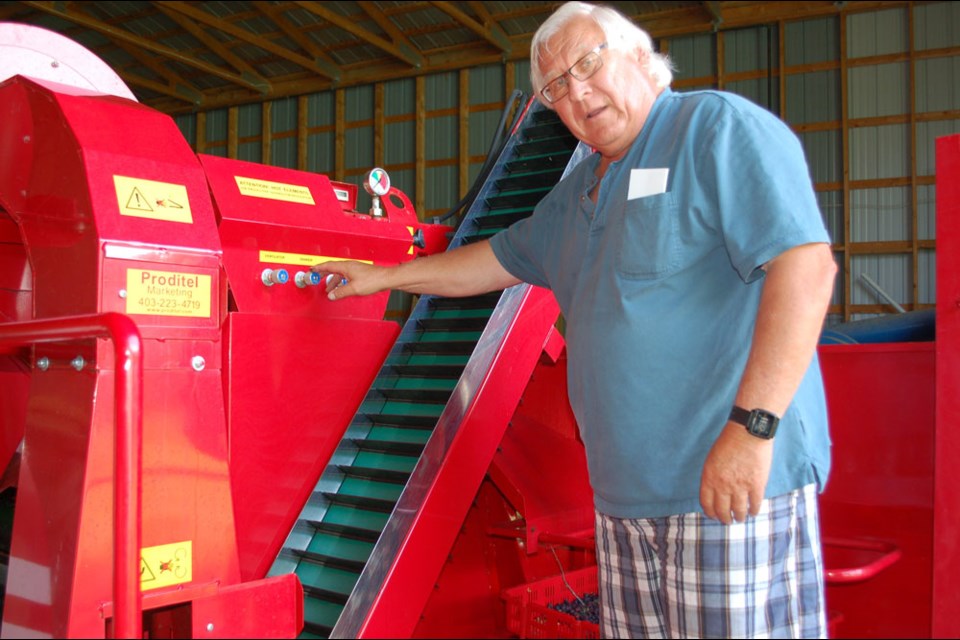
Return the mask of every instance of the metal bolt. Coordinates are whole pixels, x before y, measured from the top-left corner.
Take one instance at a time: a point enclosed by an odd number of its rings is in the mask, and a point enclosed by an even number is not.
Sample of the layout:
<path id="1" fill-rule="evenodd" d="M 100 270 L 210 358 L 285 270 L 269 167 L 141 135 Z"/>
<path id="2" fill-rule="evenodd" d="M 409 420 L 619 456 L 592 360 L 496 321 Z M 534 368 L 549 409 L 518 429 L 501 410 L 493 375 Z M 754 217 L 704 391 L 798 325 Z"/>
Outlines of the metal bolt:
<path id="1" fill-rule="evenodd" d="M 24 135 L 23 140 L 24 143 L 30 143 L 31 141 L 31 136 L 29 135 Z"/>
<path id="2" fill-rule="evenodd" d="M 121 289 L 118 291 L 118 295 L 121 299 L 125 299 L 127 296 L 127 292 L 125 289 Z"/>
<path id="3" fill-rule="evenodd" d="M 206 627 L 206 630 L 209 632 L 213 632 L 214 630 L 214 624 L 212 623 L 208 623 Z"/>
<path id="4" fill-rule="evenodd" d="M 205 367 L 205 360 L 201 355 L 192 356 L 191 363 L 192 368 L 196 371 L 202 371 Z"/>
<path id="5" fill-rule="evenodd" d="M 38 369 L 42 371 L 46 371 L 50 365 L 50 361 L 48 357 L 41 357 L 37 359 L 36 365 Z"/>
<path id="6" fill-rule="evenodd" d="M 55 60 L 51 62 L 51 67 L 56 68 L 60 67 L 59 66 L 59 62 Z"/>
<path id="7" fill-rule="evenodd" d="M 71 361 L 71 365 L 75 370 L 80 371 L 84 368 L 85 362 L 84 358 L 82 356 L 78 355 Z"/>

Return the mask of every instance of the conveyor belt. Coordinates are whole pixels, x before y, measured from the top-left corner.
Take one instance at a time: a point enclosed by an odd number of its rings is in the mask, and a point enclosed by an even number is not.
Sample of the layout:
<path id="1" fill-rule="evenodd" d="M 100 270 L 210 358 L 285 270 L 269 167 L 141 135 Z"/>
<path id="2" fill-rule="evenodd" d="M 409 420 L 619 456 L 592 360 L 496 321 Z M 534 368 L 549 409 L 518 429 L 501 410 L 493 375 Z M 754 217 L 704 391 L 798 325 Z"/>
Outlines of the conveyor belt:
<path id="1" fill-rule="evenodd" d="M 305 590 L 303 638 L 354 636 L 357 630 L 338 623 L 357 585 L 422 454 L 504 292 L 459 299 L 422 296 L 336 450 L 269 574 L 296 572 Z M 577 143 L 553 113 L 534 104 L 522 121 L 452 241 L 451 247 L 487 238 L 530 213 L 538 201 L 554 186 L 570 162 Z"/>

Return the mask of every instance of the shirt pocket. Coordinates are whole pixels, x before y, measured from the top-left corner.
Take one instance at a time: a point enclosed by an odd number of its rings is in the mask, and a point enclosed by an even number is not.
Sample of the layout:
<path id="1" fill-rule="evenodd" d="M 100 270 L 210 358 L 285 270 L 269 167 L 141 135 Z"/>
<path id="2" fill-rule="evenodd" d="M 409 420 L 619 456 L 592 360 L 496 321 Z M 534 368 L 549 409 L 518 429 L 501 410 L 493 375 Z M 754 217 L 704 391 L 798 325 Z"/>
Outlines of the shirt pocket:
<path id="1" fill-rule="evenodd" d="M 616 264 L 619 276 L 632 279 L 649 279 L 661 277 L 677 269 L 680 263 L 678 228 L 678 202 L 672 191 L 627 201 L 625 205 Z"/>

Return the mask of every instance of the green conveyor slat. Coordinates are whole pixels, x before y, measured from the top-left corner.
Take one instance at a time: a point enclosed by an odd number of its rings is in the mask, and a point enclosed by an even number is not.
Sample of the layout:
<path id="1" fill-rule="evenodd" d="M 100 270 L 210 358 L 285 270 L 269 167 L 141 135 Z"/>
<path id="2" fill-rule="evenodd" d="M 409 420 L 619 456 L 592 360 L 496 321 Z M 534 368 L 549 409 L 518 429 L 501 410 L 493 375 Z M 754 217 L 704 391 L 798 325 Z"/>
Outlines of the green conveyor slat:
<path id="1" fill-rule="evenodd" d="M 375 467 L 368 467 L 355 462 L 349 465 L 344 464 L 336 465 L 346 477 L 363 478 L 379 482 L 398 484 L 402 485 L 406 483 L 409 478 L 409 472 L 398 471 L 390 469 Z"/>
<path id="2" fill-rule="evenodd" d="M 484 317 L 463 317 L 431 318 L 421 318 L 418 322 L 418 326 L 425 331 L 432 332 L 450 331 L 463 332 L 473 331 L 482 332 L 488 322 L 488 318 Z"/>
<path id="3" fill-rule="evenodd" d="M 360 529 L 371 531 L 382 531 L 389 516 L 383 513 L 362 510 L 339 505 L 331 505 L 322 522 L 328 522 L 332 524 L 353 527 Z"/>
<path id="4" fill-rule="evenodd" d="M 405 443 L 425 444 L 431 434 L 430 430 L 420 430 L 405 428 L 398 428 L 382 426 L 377 425 L 371 428 L 367 439 L 380 440 Z"/>
<path id="5" fill-rule="evenodd" d="M 395 380 L 392 388 L 397 389 L 408 389 L 415 390 L 420 389 L 435 390 L 446 390 L 448 393 L 452 391 L 458 380 L 447 378 L 413 377 L 400 377 Z"/>
<path id="6" fill-rule="evenodd" d="M 360 466 L 399 471 L 409 473 L 413 470 L 417 462 L 416 458 L 409 456 L 404 456 L 380 452 L 366 451 L 361 451 L 357 455 L 354 461 L 355 465 Z"/>
<path id="7" fill-rule="evenodd" d="M 402 491 L 403 486 L 391 483 L 379 482 L 374 482 L 358 478 L 346 478 L 339 489 L 338 493 L 344 493 L 354 496 L 396 501 Z"/>
<path id="8" fill-rule="evenodd" d="M 408 379 L 414 379 L 418 377 L 433 377 L 440 376 L 444 378 L 458 379 L 462 373 L 465 365 L 433 364 L 402 364 L 392 363 L 388 365 L 390 373 L 398 375 Z"/>
<path id="9" fill-rule="evenodd" d="M 404 442 L 393 440 L 375 440 L 371 439 L 359 440 L 355 439 L 351 441 L 357 448 L 364 450 L 386 452 L 401 455 L 419 456 L 422 453 L 423 445 L 418 443 Z"/>
<path id="10" fill-rule="evenodd" d="M 447 342 L 478 341 L 482 331 L 441 331 L 431 331 L 421 333 L 414 342 Z"/>
<path id="11" fill-rule="evenodd" d="M 388 425 L 401 428 L 424 429 L 432 429 L 435 425 L 437 420 L 437 416 L 424 415 L 402 415 L 379 412 L 370 412 L 357 417 L 368 425 Z M 360 442 L 362 448 L 370 449 L 372 447 L 366 446 L 362 446 L 369 442 L 362 439 L 354 439 L 354 442 Z"/>
<path id="12" fill-rule="evenodd" d="M 417 366 L 426 366 L 435 365 L 464 367 L 469 359 L 469 354 L 444 354 L 407 352 L 403 361 L 396 363 Z"/>
<path id="13" fill-rule="evenodd" d="M 303 584 L 314 586 L 322 584 L 323 590 L 344 596 L 348 596 L 359 578 L 359 573 L 305 561 L 301 561 L 295 571 Z"/>
<path id="14" fill-rule="evenodd" d="M 308 552 L 360 562 L 365 562 L 368 558 L 373 547 L 373 543 L 361 540 L 354 539 L 341 535 L 336 535 L 324 532 L 318 532 L 313 537 L 306 549 Z"/>
<path id="15" fill-rule="evenodd" d="M 421 341 L 409 342 L 402 344 L 403 349 L 411 353 L 427 353 L 440 355 L 444 354 L 451 355 L 468 355 L 472 353 L 476 345 L 476 340 L 451 340 L 447 341 L 437 340 L 419 340 Z"/>
<path id="16" fill-rule="evenodd" d="M 446 404 L 451 394 L 451 389 L 425 388 L 401 388 L 395 387 L 385 388 L 377 387 L 376 391 L 386 399 L 390 401 L 401 402 L 408 402 L 422 404 Z"/>
<path id="17" fill-rule="evenodd" d="M 489 319 L 493 311 L 493 307 L 487 306 L 482 307 L 459 308 L 445 307 L 437 307 L 427 316 L 436 319 L 453 319 L 457 318 L 461 319 L 466 318 Z"/>
<path id="18" fill-rule="evenodd" d="M 431 404 L 427 404 L 387 401 L 379 412 L 388 415 L 397 415 L 402 416 L 407 415 L 438 418 L 442 412 L 443 408 Z"/>

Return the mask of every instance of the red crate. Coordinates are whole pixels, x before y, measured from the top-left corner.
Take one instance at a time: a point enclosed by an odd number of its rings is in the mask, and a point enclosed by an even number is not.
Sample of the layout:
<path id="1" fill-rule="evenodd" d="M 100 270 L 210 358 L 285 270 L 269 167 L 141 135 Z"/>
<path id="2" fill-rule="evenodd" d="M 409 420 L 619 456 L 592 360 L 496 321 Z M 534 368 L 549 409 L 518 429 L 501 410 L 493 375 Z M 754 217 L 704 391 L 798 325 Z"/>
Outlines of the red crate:
<path id="1" fill-rule="evenodd" d="M 508 631 L 522 638 L 600 638 L 599 625 L 577 619 L 573 616 L 551 609 L 546 605 L 555 604 L 574 598 L 570 588 L 579 596 L 598 593 L 597 566 L 592 566 L 537 581 L 505 589 L 502 596 L 506 602 L 506 619 Z"/>

